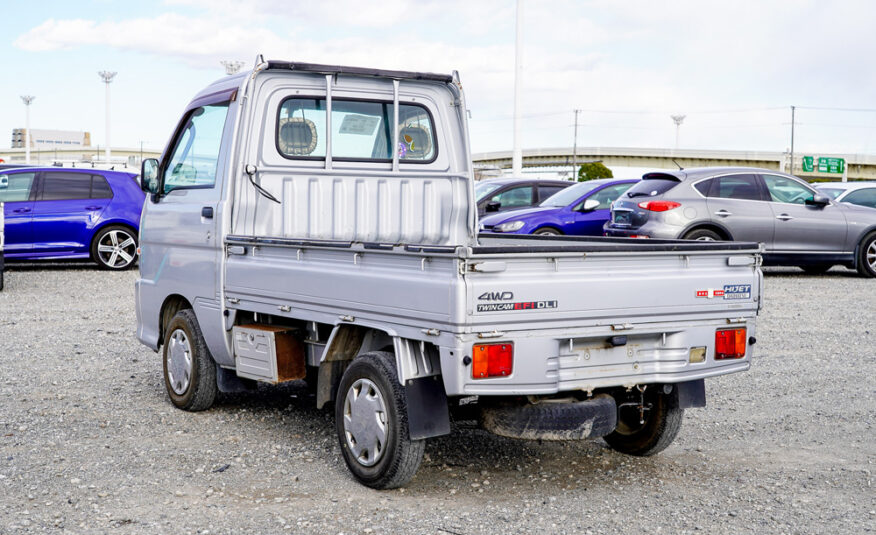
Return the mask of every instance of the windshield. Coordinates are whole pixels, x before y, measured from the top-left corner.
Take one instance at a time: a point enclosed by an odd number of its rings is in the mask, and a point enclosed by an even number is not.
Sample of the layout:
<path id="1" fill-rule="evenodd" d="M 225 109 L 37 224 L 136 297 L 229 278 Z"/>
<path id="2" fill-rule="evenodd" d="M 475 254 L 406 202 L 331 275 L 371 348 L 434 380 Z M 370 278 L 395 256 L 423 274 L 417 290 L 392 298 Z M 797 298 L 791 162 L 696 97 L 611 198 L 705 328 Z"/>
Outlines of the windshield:
<path id="1" fill-rule="evenodd" d="M 475 198 L 479 200 L 486 196 L 490 193 L 499 188 L 502 185 L 500 184 L 488 182 L 481 182 L 476 184 L 474 189 L 475 193 Z"/>
<path id="2" fill-rule="evenodd" d="M 603 185 L 603 183 L 584 182 L 566 188 L 550 197 L 541 203 L 540 206 L 545 207 L 563 207 L 572 203 L 585 194 Z"/>
<path id="3" fill-rule="evenodd" d="M 818 188 L 818 191 L 823 194 L 834 200 L 842 193 L 846 190 L 834 188 Z"/>

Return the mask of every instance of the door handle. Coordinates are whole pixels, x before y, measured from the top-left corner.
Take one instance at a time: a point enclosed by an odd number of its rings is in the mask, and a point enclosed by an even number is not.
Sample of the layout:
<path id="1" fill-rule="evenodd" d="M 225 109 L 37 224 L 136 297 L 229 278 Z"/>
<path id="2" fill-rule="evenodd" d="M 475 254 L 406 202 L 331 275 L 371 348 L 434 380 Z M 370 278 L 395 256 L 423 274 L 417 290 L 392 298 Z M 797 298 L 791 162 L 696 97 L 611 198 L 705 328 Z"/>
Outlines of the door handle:
<path id="1" fill-rule="evenodd" d="M 201 216 L 205 218 L 213 218 L 214 216 L 214 211 L 213 207 L 209 206 L 204 206 L 206 207 L 203 207 L 201 212 Z"/>
<path id="2" fill-rule="evenodd" d="M 776 216 L 777 217 L 775 218 L 783 221 L 788 221 L 794 219 L 794 217 L 787 214 L 783 214 Z"/>
<path id="3" fill-rule="evenodd" d="M 88 206 L 84 208 L 87 210 L 97 210 L 102 208 L 104 207 L 97 205 L 93 205 L 95 206 Z"/>
<path id="4" fill-rule="evenodd" d="M 715 212 L 715 215 L 723 217 L 726 217 L 732 215 L 732 213 L 726 210 L 722 209 Z"/>
<path id="5" fill-rule="evenodd" d="M 26 213 L 31 212 L 31 209 L 29 208 L 18 208 L 20 209 L 15 209 L 11 211 L 14 213 Z"/>

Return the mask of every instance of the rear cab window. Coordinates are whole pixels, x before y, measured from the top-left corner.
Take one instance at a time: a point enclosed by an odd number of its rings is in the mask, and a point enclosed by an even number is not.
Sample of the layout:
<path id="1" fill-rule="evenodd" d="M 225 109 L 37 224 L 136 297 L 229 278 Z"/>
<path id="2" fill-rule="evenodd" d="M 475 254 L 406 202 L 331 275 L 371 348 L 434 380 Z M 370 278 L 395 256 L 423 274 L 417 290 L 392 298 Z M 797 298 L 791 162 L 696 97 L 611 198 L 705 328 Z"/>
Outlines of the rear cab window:
<path id="1" fill-rule="evenodd" d="M 393 113 L 393 101 L 368 101 L 333 98 L 331 114 L 331 159 L 342 161 L 370 161 L 387 162 L 392 161 Z M 326 155 L 326 120 L 327 116 L 325 98 L 286 98 L 279 107 L 276 128 L 276 145 L 280 154 L 287 159 L 324 159 Z M 398 143 L 396 149 L 400 163 L 429 163 L 435 160 L 438 151 L 432 116 L 426 108 L 418 104 L 399 103 Z"/>

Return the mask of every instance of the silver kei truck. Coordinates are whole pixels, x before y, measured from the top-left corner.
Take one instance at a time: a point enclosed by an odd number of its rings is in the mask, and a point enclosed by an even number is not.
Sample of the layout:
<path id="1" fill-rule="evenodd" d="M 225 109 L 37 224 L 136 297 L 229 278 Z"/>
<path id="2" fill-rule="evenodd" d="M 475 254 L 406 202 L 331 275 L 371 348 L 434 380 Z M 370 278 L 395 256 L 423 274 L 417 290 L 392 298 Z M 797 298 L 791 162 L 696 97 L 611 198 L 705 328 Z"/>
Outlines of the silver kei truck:
<path id="1" fill-rule="evenodd" d="M 165 384 L 172 404 L 186 411 L 209 409 L 218 393 L 250 388 L 258 381 L 275 384 L 305 378 L 314 389 L 317 406 L 334 406 L 336 431 L 343 457 L 356 480 L 373 488 L 395 488 L 409 482 L 421 464 L 426 439 L 450 433 L 452 417 L 475 416 L 489 432 L 522 439 L 579 439 L 601 437 L 615 450 L 632 455 L 652 455 L 666 448 L 678 434 L 685 409 L 705 406 L 704 378 L 749 370 L 761 295 L 760 246 L 754 243 L 478 235 L 465 101 L 459 76 L 258 60 L 252 72 L 224 78 L 203 90 L 188 105 L 161 158 L 143 161 L 141 185 L 149 194 L 140 224 L 140 276 L 136 283 L 137 333 L 142 343 L 162 354 Z"/>

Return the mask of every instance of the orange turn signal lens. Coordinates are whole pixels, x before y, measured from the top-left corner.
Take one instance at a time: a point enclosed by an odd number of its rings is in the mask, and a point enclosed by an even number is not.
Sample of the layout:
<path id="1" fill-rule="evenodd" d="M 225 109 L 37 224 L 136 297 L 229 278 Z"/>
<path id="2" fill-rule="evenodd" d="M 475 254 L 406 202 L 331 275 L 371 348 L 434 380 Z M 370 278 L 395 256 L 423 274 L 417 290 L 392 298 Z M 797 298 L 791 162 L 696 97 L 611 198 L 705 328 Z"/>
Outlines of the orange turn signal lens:
<path id="1" fill-rule="evenodd" d="M 482 344 L 477 344 L 473 346 L 472 355 L 472 379 L 481 379 L 491 377 L 501 377 L 511 375 L 513 367 L 513 344 L 506 341 L 506 343 Z"/>
<path id="2" fill-rule="evenodd" d="M 715 340 L 715 359 L 717 360 L 741 358 L 745 356 L 746 348 L 746 328 L 738 328 L 736 329 L 725 329 L 716 331 Z"/>

